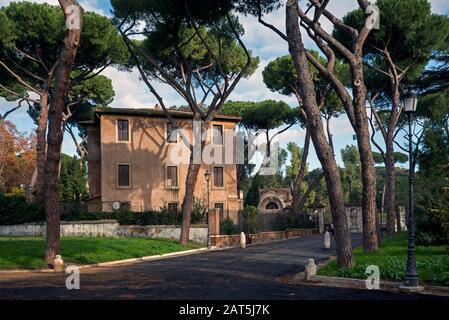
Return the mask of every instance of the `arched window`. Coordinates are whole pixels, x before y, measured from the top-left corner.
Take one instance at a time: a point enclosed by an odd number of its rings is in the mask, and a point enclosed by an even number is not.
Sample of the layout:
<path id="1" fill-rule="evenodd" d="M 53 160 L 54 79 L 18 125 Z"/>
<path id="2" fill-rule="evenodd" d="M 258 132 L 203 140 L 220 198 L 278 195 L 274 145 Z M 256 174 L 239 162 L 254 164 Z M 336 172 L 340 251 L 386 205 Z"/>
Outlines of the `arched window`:
<path id="1" fill-rule="evenodd" d="M 266 209 L 269 210 L 277 210 L 279 209 L 278 205 L 274 202 L 270 202 L 266 205 Z"/>

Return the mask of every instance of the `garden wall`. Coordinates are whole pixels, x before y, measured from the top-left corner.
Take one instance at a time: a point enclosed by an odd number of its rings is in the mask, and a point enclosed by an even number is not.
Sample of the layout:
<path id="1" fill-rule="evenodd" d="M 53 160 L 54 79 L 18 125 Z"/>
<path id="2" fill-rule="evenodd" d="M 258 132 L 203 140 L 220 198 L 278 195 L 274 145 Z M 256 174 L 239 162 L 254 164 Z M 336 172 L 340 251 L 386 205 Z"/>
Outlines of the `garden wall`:
<path id="1" fill-rule="evenodd" d="M 137 237 L 154 238 L 179 239 L 180 235 L 180 227 L 174 226 L 147 226 L 119 225 L 116 220 L 99 220 L 95 221 L 61 221 L 61 236 L 102 237 Z M 46 223 L 29 223 L 20 225 L 4 225 L 0 226 L 0 236 L 44 236 L 46 232 Z M 203 227 L 191 227 L 189 237 L 193 241 L 207 243 L 207 228 Z"/>
<path id="2" fill-rule="evenodd" d="M 279 240 L 283 240 L 293 238 L 308 236 L 319 233 L 319 229 L 294 229 L 296 230 L 280 231 L 262 232 L 254 234 L 247 235 L 246 240 L 248 244 L 262 243 Z M 211 245 L 218 248 L 225 247 L 240 246 L 240 235 L 218 235 L 216 236 L 211 236 Z"/>

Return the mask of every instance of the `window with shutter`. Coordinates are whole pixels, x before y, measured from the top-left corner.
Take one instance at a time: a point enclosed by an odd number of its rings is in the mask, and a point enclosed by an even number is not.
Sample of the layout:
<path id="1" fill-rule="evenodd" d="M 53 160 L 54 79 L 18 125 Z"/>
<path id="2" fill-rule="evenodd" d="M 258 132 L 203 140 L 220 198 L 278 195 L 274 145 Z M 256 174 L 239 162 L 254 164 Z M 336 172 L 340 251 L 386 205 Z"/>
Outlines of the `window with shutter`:
<path id="1" fill-rule="evenodd" d="M 130 187 L 130 165 L 126 164 L 119 164 L 117 168 L 117 172 L 118 176 L 117 181 L 118 187 Z"/>
<path id="2" fill-rule="evenodd" d="M 176 212 L 178 209 L 178 203 L 176 202 L 171 202 L 173 203 L 168 203 L 168 210 L 171 212 Z"/>
<path id="3" fill-rule="evenodd" d="M 224 186 L 223 171 L 223 167 L 214 167 L 214 187 L 222 187 Z"/>
<path id="4" fill-rule="evenodd" d="M 167 142 L 172 143 L 177 143 L 178 139 L 178 134 L 176 130 L 176 127 L 171 122 L 167 122 L 166 125 L 166 136 Z"/>
<path id="5" fill-rule="evenodd" d="M 175 166 L 167 166 L 166 169 L 166 184 L 168 188 L 173 188 L 178 187 L 178 171 L 177 173 L 178 168 Z"/>
<path id="6" fill-rule="evenodd" d="M 222 145 L 223 143 L 223 126 L 221 125 L 213 125 L 213 144 L 216 145 Z"/>
<path id="7" fill-rule="evenodd" d="M 118 129 L 117 127 L 118 135 L 118 141 L 129 141 L 129 121 L 127 120 L 119 119 L 117 122 Z"/>

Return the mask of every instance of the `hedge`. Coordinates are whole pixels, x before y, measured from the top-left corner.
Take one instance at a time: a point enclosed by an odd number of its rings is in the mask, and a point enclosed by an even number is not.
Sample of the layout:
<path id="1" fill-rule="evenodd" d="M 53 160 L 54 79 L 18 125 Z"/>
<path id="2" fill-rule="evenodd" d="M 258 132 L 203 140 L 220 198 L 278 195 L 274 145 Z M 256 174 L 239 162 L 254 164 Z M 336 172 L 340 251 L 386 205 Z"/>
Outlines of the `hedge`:
<path id="1" fill-rule="evenodd" d="M 164 209 L 141 212 L 122 211 L 116 212 L 83 212 L 76 210 L 66 217 L 64 220 L 69 221 L 90 221 L 97 220 L 114 219 L 123 225 L 178 225 L 182 224 L 182 213 L 178 210 L 170 210 L 163 208 Z M 45 221 L 45 209 L 40 205 L 33 203 L 27 203 L 25 197 L 14 195 L 6 195 L 0 193 L 0 225 L 11 225 L 27 223 L 40 222 Z M 191 224 L 198 224 L 205 223 L 206 219 L 205 212 L 198 210 L 192 211 Z"/>
<path id="2" fill-rule="evenodd" d="M 26 198 L 20 195 L 7 195 L 0 193 L 0 225 L 11 225 L 35 222 L 40 222 L 45 220 L 45 211 L 44 207 L 38 204 L 34 203 L 27 203 Z"/>

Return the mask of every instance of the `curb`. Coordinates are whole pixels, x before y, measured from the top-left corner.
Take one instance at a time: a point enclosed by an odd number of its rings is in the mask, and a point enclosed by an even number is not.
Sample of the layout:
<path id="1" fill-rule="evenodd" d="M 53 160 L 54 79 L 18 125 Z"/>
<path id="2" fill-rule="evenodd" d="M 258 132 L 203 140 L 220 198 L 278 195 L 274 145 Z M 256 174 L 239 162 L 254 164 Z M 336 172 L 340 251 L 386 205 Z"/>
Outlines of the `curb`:
<path id="1" fill-rule="evenodd" d="M 366 287 L 366 280 L 362 279 L 346 278 L 334 277 L 318 275 L 311 276 L 310 281 L 303 280 L 304 276 L 304 272 L 301 272 L 295 275 L 295 279 L 301 281 L 299 282 L 314 285 L 322 285 L 324 286 L 329 285 L 334 286 L 336 285 L 341 287 L 363 289 L 368 290 Z M 426 295 L 435 295 L 449 297 L 449 287 L 433 286 L 423 285 L 424 291 L 412 292 L 410 293 L 417 293 Z M 380 290 L 384 291 L 405 292 L 400 290 L 403 285 L 403 282 L 396 282 L 386 281 L 380 280 Z"/>
<path id="2" fill-rule="evenodd" d="M 77 265 L 75 264 L 65 265 L 65 269 L 69 266 L 77 266 L 80 270 L 104 267 L 117 266 L 127 264 L 135 264 L 148 261 L 159 260 L 167 259 L 176 257 L 192 255 L 215 250 L 209 250 L 203 247 L 203 248 L 194 249 L 177 252 L 173 252 L 160 255 L 147 256 L 143 257 L 120 260 L 111 261 L 99 263 L 84 265 Z M 0 270 L 0 275 L 29 274 L 36 274 L 57 273 L 52 269 L 27 270 L 14 269 L 16 270 Z"/>

